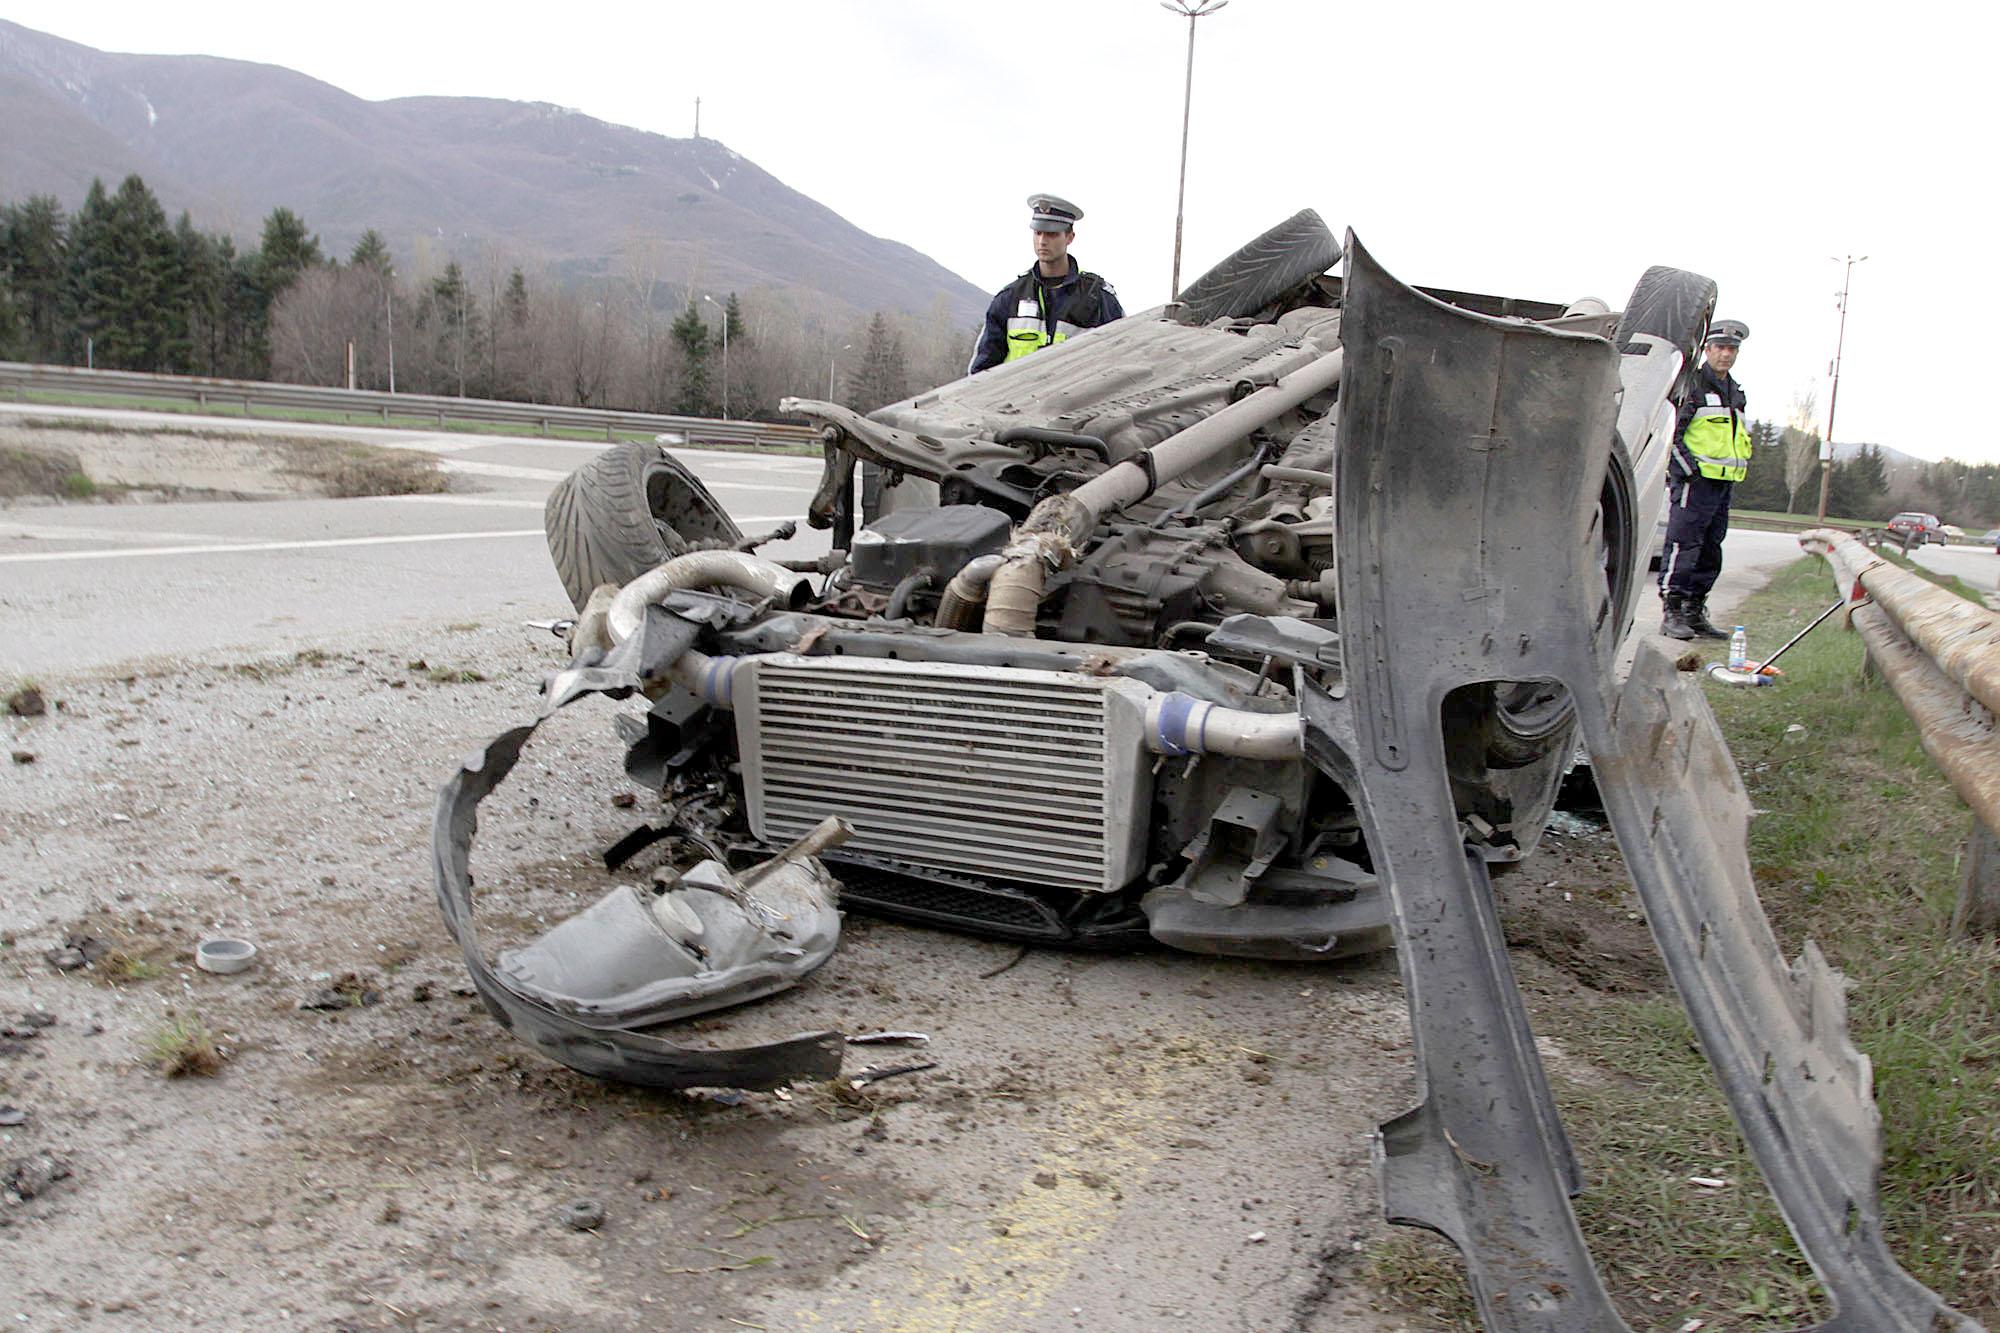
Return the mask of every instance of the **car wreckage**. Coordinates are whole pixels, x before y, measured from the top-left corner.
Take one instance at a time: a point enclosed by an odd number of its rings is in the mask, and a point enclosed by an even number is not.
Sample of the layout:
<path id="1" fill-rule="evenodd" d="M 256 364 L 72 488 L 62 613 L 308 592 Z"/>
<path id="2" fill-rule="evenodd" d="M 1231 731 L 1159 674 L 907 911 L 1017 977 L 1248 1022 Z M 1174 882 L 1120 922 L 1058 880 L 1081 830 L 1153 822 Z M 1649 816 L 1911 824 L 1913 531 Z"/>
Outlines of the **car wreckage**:
<path id="1" fill-rule="evenodd" d="M 1459 1246 L 1488 1329 L 1619 1329 L 1568 1202 L 1582 1188 L 1513 978 L 1487 878 L 1533 849 L 1579 747 L 1585 751 L 1658 945 L 1753 1153 L 1838 1314 L 1826 1329 L 1973 1329 L 1897 1266 L 1880 1234 L 1878 1121 L 1868 1060 L 1847 1039 L 1842 981 L 1813 949 L 1787 963 L 1758 906 L 1744 845 L 1748 800 L 1698 688 L 1644 643 L 1622 686 L 1614 677 L 1662 497 L 1673 423 L 1715 300 L 1712 281 L 1677 269 L 1648 269 L 1622 310 L 1407 287 L 1307 210 L 1253 241 L 1168 304 L 864 416 L 830 402 L 786 400 L 821 430 L 826 468 L 806 517 L 832 534 L 824 559 L 780 562 L 754 552 L 787 531 L 747 538 L 693 475 L 657 446 L 611 446 L 555 488 L 545 512 L 550 551 L 574 605 L 569 664 L 546 680 L 540 714 L 470 757 L 440 793 L 432 841 L 439 901 L 485 1003 L 518 1036 L 579 1071 L 644 1085 L 764 1087 L 839 1074 L 842 1033 L 722 1050 L 673 1043 L 669 1023 L 795 986 L 835 950 L 843 908 L 1079 948 L 1149 944 L 1234 956 L 1320 961 L 1395 947 L 1411 1010 L 1422 1098 L 1378 1134 L 1377 1167 L 1389 1219 L 1439 1231 Z M 476 931 L 470 859 L 478 804 L 505 779 L 542 720 L 599 693 L 645 703 L 616 720 L 626 771 L 657 809 L 604 855 L 607 866 L 653 865 L 529 945 L 487 958 Z"/>

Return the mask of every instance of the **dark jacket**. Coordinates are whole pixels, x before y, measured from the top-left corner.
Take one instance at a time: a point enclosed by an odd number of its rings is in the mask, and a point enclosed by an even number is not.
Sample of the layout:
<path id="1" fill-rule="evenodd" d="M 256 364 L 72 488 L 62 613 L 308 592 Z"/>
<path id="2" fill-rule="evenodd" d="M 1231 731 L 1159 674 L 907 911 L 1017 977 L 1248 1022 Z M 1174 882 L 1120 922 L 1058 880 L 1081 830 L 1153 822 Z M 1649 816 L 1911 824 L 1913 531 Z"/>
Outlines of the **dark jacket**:
<path id="1" fill-rule="evenodd" d="M 1007 355 L 1007 323 L 1023 301 L 1038 302 L 1051 335 L 1059 321 L 1081 328 L 1095 328 L 1125 316 L 1114 288 L 1100 277 L 1081 270 L 1072 256 L 1066 277 L 1052 281 L 1041 278 L 1037 264 L 993 297 L 986 312 L 983 329 L 967 371 L 970 375 L 1002 363 Z"/>
<path id="2" fill-rule="evenodd" d="M 1674 483 L 1701 475 L 1695 460 L 1684 444 L 1684 435 L 1696 412 L 1705 405 L 1730 407 L 1738 416 L 1747 415 L 1747 397 L 1743 389 L 1731 376 L 1719 375 L 1705 363 L 1700 370 L 1695 387 L 1680 407 L 1675 428 L 1673 449 L 1668 464 L 1669 481 Z"/>

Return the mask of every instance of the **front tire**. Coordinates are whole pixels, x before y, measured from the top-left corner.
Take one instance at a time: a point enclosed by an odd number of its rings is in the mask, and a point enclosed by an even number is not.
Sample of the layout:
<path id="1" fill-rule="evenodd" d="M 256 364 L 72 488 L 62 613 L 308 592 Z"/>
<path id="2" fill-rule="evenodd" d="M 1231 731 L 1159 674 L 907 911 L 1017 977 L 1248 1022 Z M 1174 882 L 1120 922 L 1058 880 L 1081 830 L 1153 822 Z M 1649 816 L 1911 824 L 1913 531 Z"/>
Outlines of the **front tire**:
<path id="1" fill-rule="evenodd" d="M 554 565 L 574 606 L 581 611 L 594 588 L 603 584 L 621 586 L 663 562 L 690 549 L 734 546 L 743 534 L 695 476 L 656 444 L 627 443 L 610 446 L 556 485 L 545 505 L 545 533 Z"/>

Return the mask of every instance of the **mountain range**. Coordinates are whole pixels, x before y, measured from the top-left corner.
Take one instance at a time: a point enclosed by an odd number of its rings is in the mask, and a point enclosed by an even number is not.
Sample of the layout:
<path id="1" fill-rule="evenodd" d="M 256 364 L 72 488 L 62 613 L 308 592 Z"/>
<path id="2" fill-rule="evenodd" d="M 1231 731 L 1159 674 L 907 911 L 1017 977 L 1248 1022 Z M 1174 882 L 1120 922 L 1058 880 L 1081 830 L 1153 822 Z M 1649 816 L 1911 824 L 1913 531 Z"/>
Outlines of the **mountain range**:
<path id="1" fill-rule="evenodd" d="M 969 326 L 983 309 L 986 294 L 909 246 L 867 234 L 712 138 L 677 139 L 621 126 L 548 104 L 479 98 L 417 96 L 372 102 L 283 67 L 210 57 L 111 54 L 0 19 L 0 204 L 46 192 L 74 210 L 95 177 L 111 188 L 136 171 L 173 215 L 186 208 L 199 226 L 254 244 L 263 216 L 279 205 L 301 215 L 331 253 L 344 256 L 366 228 L 379 231 L 401 263 L 441 253 L 469 260 L 492 251 L 509 263 L 545 263 L 565 278 L 615 273 L 636 262 L 675 286 L 738 291 L 774 288 L 821 296 L 851 311 L 943 312 Z"/>

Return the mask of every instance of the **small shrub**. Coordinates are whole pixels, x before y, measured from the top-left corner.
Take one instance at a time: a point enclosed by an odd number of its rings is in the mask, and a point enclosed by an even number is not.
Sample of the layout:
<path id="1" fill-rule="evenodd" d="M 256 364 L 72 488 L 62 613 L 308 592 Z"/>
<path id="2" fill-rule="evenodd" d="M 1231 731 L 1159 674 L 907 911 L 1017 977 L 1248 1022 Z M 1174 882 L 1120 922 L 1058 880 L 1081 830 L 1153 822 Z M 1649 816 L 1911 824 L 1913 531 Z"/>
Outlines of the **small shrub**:
<path id="1" fill-rule="evenodd" d="M 211 1077 L 219 1073 L 227 1057 L 215 1041 L 216 1034 L 195 1018 L 175 1018 L 152 1034 L 145 1045 L 148 1057 L 166 1078 Z"/>

